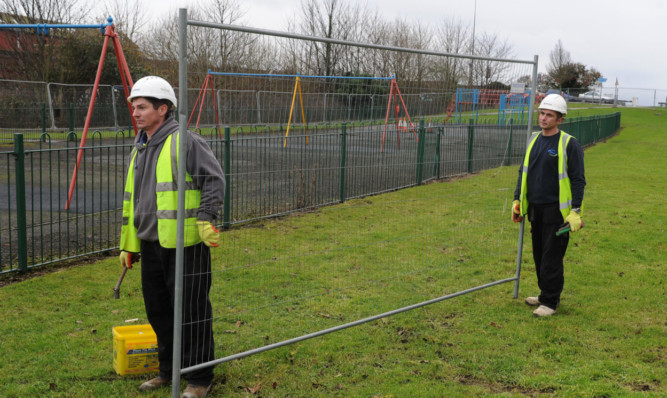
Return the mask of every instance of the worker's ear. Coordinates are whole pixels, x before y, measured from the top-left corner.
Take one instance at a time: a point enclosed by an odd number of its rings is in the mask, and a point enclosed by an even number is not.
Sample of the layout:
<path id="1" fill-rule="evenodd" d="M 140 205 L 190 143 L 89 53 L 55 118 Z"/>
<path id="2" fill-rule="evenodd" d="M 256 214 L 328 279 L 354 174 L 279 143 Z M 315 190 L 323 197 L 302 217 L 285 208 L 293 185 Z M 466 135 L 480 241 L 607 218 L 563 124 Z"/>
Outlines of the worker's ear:
<path id="1" fill-rule="evenodd" d="M 161 116 L 165 116 L 167 113 L 169 109 L 168 105 L 164 104 L 163 104 L 158 107 L 158 111 Z"/>

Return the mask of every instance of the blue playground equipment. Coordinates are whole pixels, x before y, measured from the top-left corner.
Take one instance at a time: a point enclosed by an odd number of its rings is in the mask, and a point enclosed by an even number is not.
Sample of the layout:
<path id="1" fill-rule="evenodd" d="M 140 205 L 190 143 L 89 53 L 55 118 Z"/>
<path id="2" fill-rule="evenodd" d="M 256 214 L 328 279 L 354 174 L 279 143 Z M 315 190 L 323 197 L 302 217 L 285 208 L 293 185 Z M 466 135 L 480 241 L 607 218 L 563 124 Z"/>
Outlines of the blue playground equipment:
<path id="1" fill-rule="evenodd" d="M 472 117 L 475 122 L 477 122 L 479 113 L 480 91 L 479 89 L 463 89 L 459 88 L 456 92 L 455 123 L 463 123 L 463 105 L 471 105 Z"/>
<path id="2" fill-rule="evenodd" d="M 530 95 L 521 93 L 522 94 L 501 94 L 500 99 L 498 117 L 498 124 L 502 125 L 509 123 L 510 120 L 513 120 L 513 123 L 523 124 L 526 113 L 529 108 Z"/>

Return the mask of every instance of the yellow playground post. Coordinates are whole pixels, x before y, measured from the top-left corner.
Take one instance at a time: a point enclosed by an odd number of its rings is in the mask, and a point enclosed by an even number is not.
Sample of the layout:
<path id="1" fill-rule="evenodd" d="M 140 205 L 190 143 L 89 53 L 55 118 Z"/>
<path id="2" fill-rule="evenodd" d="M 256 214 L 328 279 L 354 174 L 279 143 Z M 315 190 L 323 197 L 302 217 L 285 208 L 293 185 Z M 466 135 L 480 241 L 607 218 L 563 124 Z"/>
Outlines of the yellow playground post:
<path id="1" fill-rule="evenodd" d="M 306 125 L 305 112 L 304 110 L 302 93 L 300 76 L 297 74 L 295 81 L 293 96 L 291 104 L 290 111 L 284 143 L 283 147 L 286 147 L 290 129 L 293 113 L 296 98 L 297 90 L 298 90 L 302 116 L 302 120 L 304 128 L 304 132 L 306 135 L 306 145 L 308 145 L 308 139 Z"/>

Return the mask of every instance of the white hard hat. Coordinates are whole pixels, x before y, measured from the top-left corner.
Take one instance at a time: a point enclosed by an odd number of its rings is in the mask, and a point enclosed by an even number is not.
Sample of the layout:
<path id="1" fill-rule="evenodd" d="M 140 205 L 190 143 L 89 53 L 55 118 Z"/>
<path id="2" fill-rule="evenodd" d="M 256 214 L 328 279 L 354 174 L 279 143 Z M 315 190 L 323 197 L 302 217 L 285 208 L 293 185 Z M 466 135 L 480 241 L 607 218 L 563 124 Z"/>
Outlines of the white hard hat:
<path id="1" fill-rule="evenodd" d="M 173 108 L 176 108 L 177 104 L 175 93 L 171 85 L 163 78 L 156 76 L 147 76 L 138 80 L 133 86 L 130 95 L 127 99 L 130 103 L 134 99 L 140 97 L 150 97 L 164 100 L 168 100 L 173 104 Z"/>
<path id="2" fill-rule="evenodd" d="M 564 117 L 567 113 L 567 104 L 565 100 L 561 95 L 557 94 L 549 94 L 543 99 L 538 108 L 539 109 L 543 109 L 552 110 L 561 113 Z"/>

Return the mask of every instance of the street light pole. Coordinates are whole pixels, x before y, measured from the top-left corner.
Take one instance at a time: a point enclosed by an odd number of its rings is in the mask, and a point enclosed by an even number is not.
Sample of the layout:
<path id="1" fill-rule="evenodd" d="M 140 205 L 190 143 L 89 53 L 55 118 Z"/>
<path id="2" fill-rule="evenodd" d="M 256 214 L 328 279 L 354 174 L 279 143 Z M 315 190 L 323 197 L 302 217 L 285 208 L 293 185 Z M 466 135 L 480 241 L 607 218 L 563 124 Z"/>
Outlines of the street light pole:
<path id="1" fill-rule="evenodd" d="M 471 55 L 474 55 L 475 38 L 476 18 L 476 6 L 477 0 L 475 0 L 474 3 L 474 10 L 473 21 L 472 36 Z M 470 88 L 472 88 L 473 82 L 473 59 L 471 59 L 470 62 L 469 85 Z"/>

